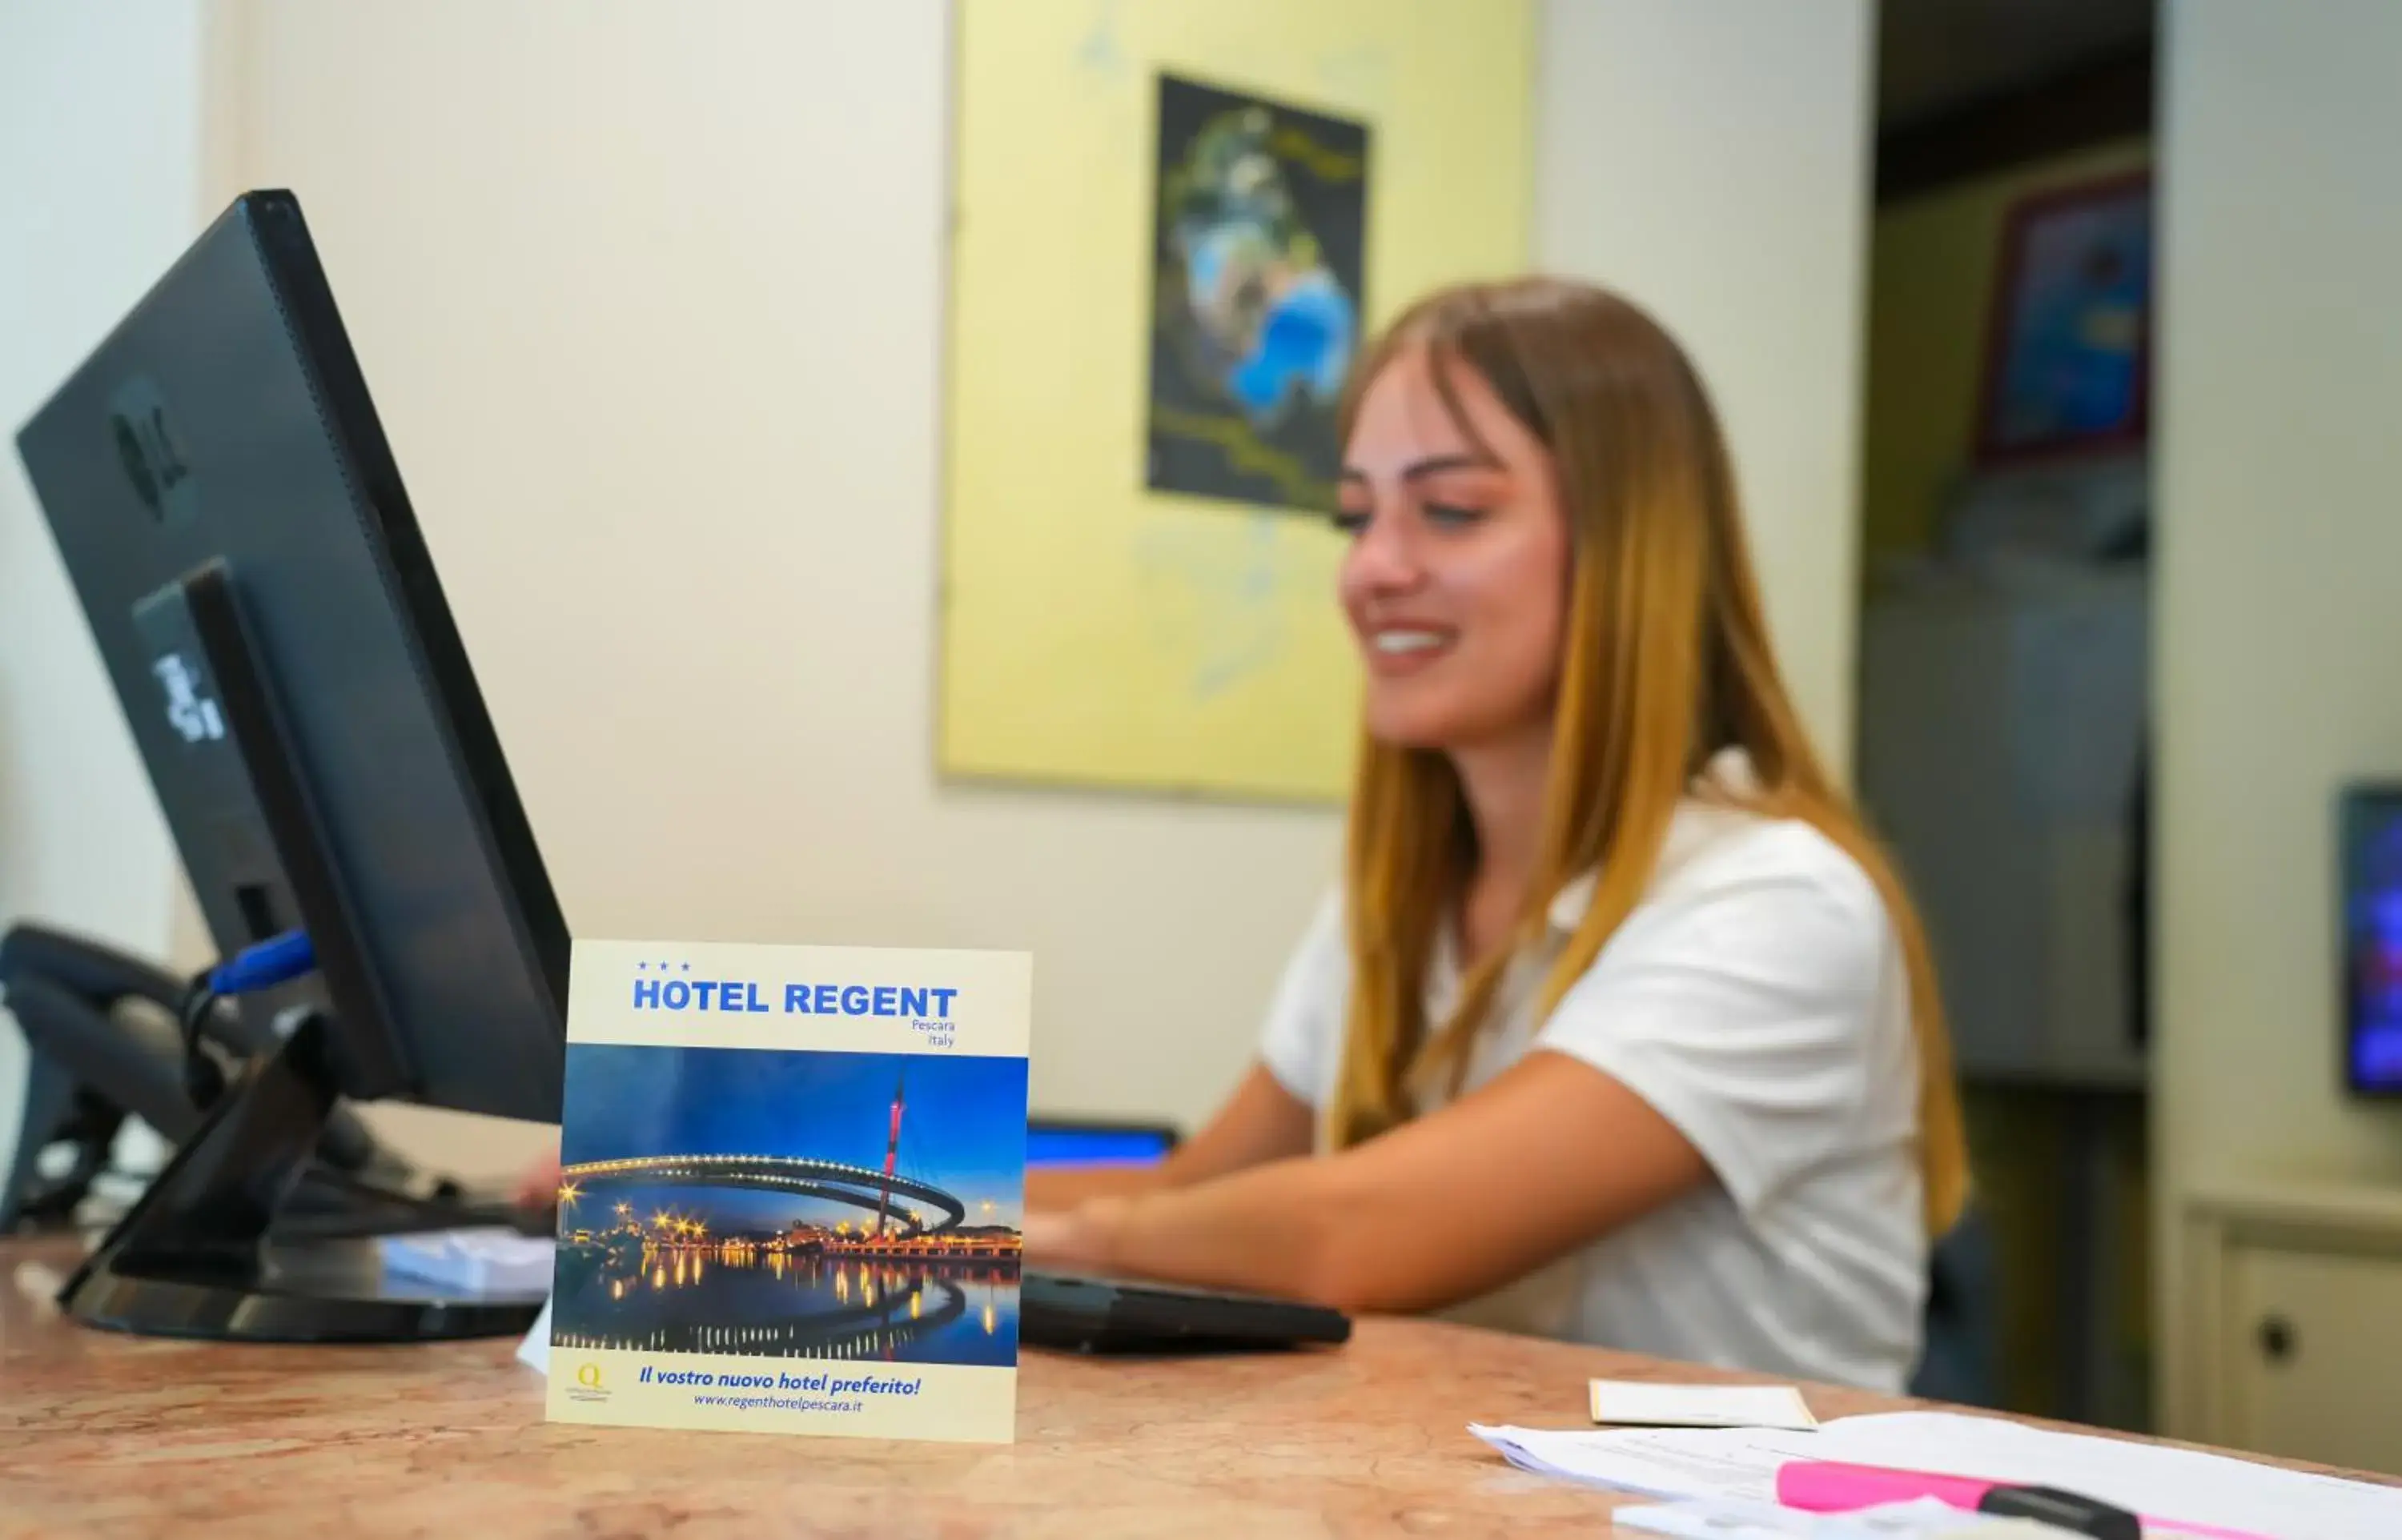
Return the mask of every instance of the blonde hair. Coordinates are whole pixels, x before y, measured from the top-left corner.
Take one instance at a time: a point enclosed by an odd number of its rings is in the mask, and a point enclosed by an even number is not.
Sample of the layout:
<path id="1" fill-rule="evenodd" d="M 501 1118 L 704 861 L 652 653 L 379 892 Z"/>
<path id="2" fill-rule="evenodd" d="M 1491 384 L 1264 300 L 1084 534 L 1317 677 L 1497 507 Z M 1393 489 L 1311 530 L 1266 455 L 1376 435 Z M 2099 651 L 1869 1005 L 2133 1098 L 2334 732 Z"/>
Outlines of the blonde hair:
<path id="1" fill-rule="evenodd" d="M 1457 395 L 1456 368 L 1470 368 L 1553 457 L 1574 555 L 1538 866 L 1509 945 L 1470 970 L 1449 1021 L 1428 1022 L 1423 986 L 1444 917 L 1460 898 L 1475 859 L 1474 833 L 1451 761 L 1438 750 L 1363 743 L 1348 824 L 1345 905 L 1352 977 L 1342 1069 L 1328 1116 L 1337 1147 L 1366 1140 L 1409 1118 L 1416 1091 L 1447 1082 L 1455 1090 L 1511 956 L 1539 939 L 1552 897 L 1581 875 L 1596 879 L 1589 905 L 1546 980 L 1539 1008 L 1546 1015 L 1586 970 L 1648 888 L 1677 808 L 1712 752 L 1732 746 L 1749 756 L 1752 784 L 1712 792 L 1769 817 L 1805 821 L 1858 862 L 1880 893 L 1905 961 L 1919 1072 L 1919 1151 L 1929 1234 L 1948 1230 L 1967 1200 L 1968 1160 L 1941 1004 L 1925 931 L 1895 870 L 1813 750 L 1772 654 L 1725 442 L 1701 381 L 1675 341 L 1635 305 L 1589 284 L 1532 279 L 1450 287 L 1421 300 L 1390 325 L 1360 363 L 1341 419 L 1346 442 L 1365 387 L 1400 352 L 1426 349 L 1438 392 L 1456 426 L 1478 442 Z"/>

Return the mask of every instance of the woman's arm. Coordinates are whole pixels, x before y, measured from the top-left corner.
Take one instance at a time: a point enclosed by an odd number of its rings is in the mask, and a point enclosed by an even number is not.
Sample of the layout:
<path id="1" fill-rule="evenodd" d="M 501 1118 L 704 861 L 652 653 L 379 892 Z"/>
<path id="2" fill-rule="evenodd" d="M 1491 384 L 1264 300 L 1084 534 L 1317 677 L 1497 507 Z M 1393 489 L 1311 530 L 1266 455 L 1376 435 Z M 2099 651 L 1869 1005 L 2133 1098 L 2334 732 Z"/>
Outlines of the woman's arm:
<path id="1" fill-rule="evenodd" d="M 1308 1106 L 1291 1094 L 1265 1068 L 1255 1064 L 1222 1107 L 1201 1131 L 1155 1165 L 1103 1165 L 1027 1174 L 1027 1205 L 1029 1211 L 1066 1209 L 1088 1201 L 1182 1188 L 1272 1161 L 1306 1154 L 1313 1144 L 1314 1114 Z"/>
<path id="2" fill-rule="evenodd" d="M 1070 1214 L 1029 1217 L 1026 1239 L 1031 1259 L 1308 1299 L 1356 1311 L 1422 1311 L 1472 1298 L 1525 1273 L 1709 1180 L 1709 1165 L 1677 1128 L 1614 1077 L 1556 1052 L 1538 1052 L 1459 1101 L 1331 1158 L 1279 1160 L 1182 1189 L 1095 1198 Z"/>

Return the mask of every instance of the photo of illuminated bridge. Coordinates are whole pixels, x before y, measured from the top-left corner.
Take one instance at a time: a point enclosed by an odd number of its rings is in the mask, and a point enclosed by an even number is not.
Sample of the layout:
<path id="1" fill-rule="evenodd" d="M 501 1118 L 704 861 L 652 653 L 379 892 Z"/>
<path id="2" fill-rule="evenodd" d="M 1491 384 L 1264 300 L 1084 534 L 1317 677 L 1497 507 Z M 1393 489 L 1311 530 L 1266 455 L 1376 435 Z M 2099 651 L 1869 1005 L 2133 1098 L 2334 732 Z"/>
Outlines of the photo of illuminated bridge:
<path id="1" fill-rule="evenodd" d="M 1024 1061 L 1012 1060 L 571 1044 L 560 1184 L 553 1341 L 559 1346 L 923 1362 L 1014 1363 L 1024 1139 Z"/>
<path id="2" fill-rule="evenodd" d="M 587 1189 L 612 1183 L 764 1190 L 826 1199 L 877 1215 L 877 1233 L 918 1238 L 949 1231 L 966 1219 L 963 1203 L 944 1189 L 900 1176 L 892 1170 L 872 1171 L 834 1162 L 783 1156 L 684 1154 L 585 1162 L 562 1169 L 562 1203 Z M 892 1209 L 896 1194 L 905 1202 L 927 1204 L 937 1212 L 936 1221 L 929 1226 L 920 1208 Z"/>

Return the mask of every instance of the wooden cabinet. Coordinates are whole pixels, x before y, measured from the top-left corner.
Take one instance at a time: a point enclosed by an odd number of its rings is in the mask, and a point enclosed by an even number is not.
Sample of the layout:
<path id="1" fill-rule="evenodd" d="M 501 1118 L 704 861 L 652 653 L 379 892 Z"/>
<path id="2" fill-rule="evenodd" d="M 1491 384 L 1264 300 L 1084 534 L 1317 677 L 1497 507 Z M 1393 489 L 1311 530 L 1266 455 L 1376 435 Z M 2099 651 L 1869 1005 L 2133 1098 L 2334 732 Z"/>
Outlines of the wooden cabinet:
<path id="1" fill-rule="evenodd" d="M 2210 1441 L 2290 1458 L 2402 1474 L 2402 1190 L 2298 1188 L 2250 1189 L 2194 1196 L 2186 1205 L 2183 1242 L 2187 1313 L 2184 1413 L 2176 1431 Z"/>

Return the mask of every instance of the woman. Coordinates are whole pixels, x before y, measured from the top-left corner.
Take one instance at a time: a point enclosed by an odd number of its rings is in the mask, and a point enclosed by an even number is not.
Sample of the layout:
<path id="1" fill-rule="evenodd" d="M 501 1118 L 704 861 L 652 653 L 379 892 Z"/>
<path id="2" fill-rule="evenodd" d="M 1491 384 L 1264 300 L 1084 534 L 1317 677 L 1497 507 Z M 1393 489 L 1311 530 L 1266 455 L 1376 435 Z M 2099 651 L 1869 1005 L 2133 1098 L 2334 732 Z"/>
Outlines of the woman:
<path id="1" fill-rule="evenodd" d="M 1714 1363 L 1896 1390 L 1916 1359 L 1928 1241 L 1962 1206 L 1967 1162 L 1937 992 L 1921 930 L 1900 886 L 1809 746 L 1772 657 L 1721 435 L 1698 378 L 1667 335 L 1631 304 L 1586 285 L 1533 280 L 1439 292 L 1403 315 L 1363 360 L 1344 415 L 1342 600 L 1366 662 L 1365 722 L 1342 888 L 1304 937 L 1274 999 L 1257 1065 L 1211 1122 L 1160 1167 L 1039 1176 L 1026 1233 L 1030 1259 L 1395 1312 L 1446 1308 L 1483 1324 Z"/>

